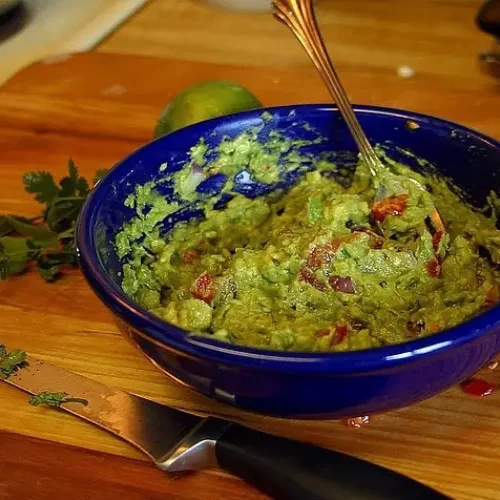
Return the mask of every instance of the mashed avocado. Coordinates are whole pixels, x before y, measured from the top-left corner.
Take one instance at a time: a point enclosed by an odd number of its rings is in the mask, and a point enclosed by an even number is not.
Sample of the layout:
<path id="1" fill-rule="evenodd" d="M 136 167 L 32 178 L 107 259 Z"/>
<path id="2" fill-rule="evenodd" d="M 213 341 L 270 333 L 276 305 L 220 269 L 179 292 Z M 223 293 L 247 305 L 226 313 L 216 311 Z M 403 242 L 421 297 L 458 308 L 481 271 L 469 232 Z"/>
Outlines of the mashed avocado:
<path id="1" fill-rule="evenodd" d="M 151 185 L 139 186 L 126 202 L 138 212 L 116 237 L 117 253 L 124 258 L 122 287 L 129 296 L 161 318 L 193 333 L 212 336 L 236 344 L 283 350 L 308 351 L 343 351 L 369 348 L 408 341 L 458 324 L 496 304 L 499 294 L 500 234 L 494 220 L 464 204 L 443 180 L 432 176 L 424 178 L 404 166 L 391 162 L 382 178 L 383 191 L 374 192 L 368 169 L 360 163 L 348 183 L 334 164 L 301 156 L 298 146 L 276 134 L 263 146 L 250 133 L 224 141 L 212 159 L 203 142 L 192 150 L 192 161 L 172 176 L 179 200 L 169 204 Z M 274 184 L 291 170 L 304 173 L 288 192 L 277 192 L 252 199 L 233 191 L 235 177 L 244 171 L 261 183 Z M 198 204 L 205 214 L 204 219 L 178 224 L 168 235 L 161 235 L 159 223 L 187 201 Z M 228 178 L 220 194 L 203 197 L 195 190 L 202 179 L 221 173 Z M 427 218 L 436 205 L 449 233 L 445 235 L 434 231 Z M 233 197 L 224 208 L 216 210 L 213 205 L 228 192 Z M 430 187 L 424 191 L 414 180 Z"/>

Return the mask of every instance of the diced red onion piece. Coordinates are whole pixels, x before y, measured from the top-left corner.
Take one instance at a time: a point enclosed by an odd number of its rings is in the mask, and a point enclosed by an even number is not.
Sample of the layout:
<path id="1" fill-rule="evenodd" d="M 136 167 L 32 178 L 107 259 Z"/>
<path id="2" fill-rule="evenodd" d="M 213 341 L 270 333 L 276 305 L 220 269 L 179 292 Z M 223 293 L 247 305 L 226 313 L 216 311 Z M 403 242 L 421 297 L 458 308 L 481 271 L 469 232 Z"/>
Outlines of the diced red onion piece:
<path id="1" fill-rule="evenodd" d="M 354 281 L 350 277 L 332 276 L 329 279 L 329 283 L 334 290 L 344 293 L 352 294 L 356 293 Z"/>
<path id="2" fill-rule="evenodd" d="M 203 169 L 196 164 L 193 164 L 191 168 L 190 174 L 186 182 L 186 186 L 190 191 L 194 191 L 201 182 L 206 179 L 206 174 Z"/>

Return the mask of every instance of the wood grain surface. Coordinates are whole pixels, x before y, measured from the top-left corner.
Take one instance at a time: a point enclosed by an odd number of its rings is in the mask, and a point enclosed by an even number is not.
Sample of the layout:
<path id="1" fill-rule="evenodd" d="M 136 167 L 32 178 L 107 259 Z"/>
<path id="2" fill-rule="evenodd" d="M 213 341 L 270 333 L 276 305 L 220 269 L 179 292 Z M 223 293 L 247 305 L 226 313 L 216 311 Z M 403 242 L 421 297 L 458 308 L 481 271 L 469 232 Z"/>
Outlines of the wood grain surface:
<path id="1" fill-rule="evenodd" d="M 45 284 L 35 272 L 0 283 L 0 341 L 12 348 L 21 348 L 38 357 L 103 382 L 179 407 L 231 418 L 260 429 L 344 451 L 402 472 L 461 500 L 497 500 L 500 487 L 498 468 L 500 445 L 500 392 L 479 400 L 466 396 L 457 387 L 416 406 L 374 417 L 369 425 L 360 429 L 348 428 L 344 422 L 284 420 L 249 414 L 209 400 L 173 382 L 157 371 L 120 336 L 109 315 L 87 286 L 76 269 L 54 284 Z M 265 104 L 324 101 L 327 97 L 318 78 L 308 68 L 256 68 L 170 60 L 94 53 L 40 63 L 24 70 L 0 89 L 0 211 L 36 215 L 40 208 L 22 188 L 21 173 L 34 168 L 63 174 L 68 156 L 73 156 L 83 174 L 91 176 L 96 169 L 108 167 L 151 137 L 155 119 L 171 96 L 186 85 L 210 78 L 233 78 L 252 89 Z M 169 498 L 203 499 L 216 498 L 258 500 L 262 495 L 235 479 L 214 470 L 177 478 L 161 474 L 131 447 L 90 425 L 64 413 L 28 405 L 24 394 L 0 383 L 0 500 L 60 499 Z M 476 72 L 476 78 L 451 79 L 423 73 L 410 80 L 401 79 L 393 72 L 369 68 L 346 67 L 342 74 L 352 96 L 358 102 L 398 106 L 461 121 L 500 139 L 500 95 L 497 82 Z M 500 384 L 500 372 L 486 370 L 485 378 Z"/>
<path id="2" fill-rule="evenodd" d="M 82 449 L 48 442 L 40 439 L 27 438 L 7 433 L 0 432 L 1 449 L 6 458 L 2 463 L 0 479 L 0 498 L 31 500 L 68 498 L 70 491 L 72 500 L 113 500 L 119 498 L 126 500 L 196 500 L 200 498 L 200 490 L 208 498 L 228 498 L 228 490 L 235 500 L 246 500 L 245 484 L 229 476 L 210 474 L 187 474 L 181 479 L 175 476 L 166 481 L 164 473 L 146 463 Z M 264 500 L 265 496 L 255 492 L 255 500 Z M 65 471 L 55 476 L 54 468 Z"/>
<path id="3" fill-rule="evenodd" d="M 484 0 L 317 0 L 317 17 L 333 59 L 340 68 L 366 68 L 375 72 L 395 72 L 400 65 L 409 65 L 419 74 L 444 76 L 450 79 L 476 79 L 476 56 L 492 42 L 475 27 L 474 20 Z M 99 46 L 98 51 L 174 58 L 195 62 L 223 63 L 230 65 L 307 68 L 310 64 L 303 50 L 287 30 L 266 13 L 249 13 L 213 8 L 204 0 L 154 0 Z"/>

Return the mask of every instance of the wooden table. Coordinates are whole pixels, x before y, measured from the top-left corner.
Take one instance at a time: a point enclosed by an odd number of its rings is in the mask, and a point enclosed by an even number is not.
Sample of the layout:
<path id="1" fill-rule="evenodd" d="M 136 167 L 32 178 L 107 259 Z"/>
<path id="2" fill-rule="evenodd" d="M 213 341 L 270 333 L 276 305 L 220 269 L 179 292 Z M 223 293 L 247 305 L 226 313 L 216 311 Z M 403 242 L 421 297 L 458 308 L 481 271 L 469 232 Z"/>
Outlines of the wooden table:
<path id="1" fill-rule="evenodd" d="M 442 76 L 452 79 L 477 79 L 476 60 L 479 52 L 489 47 L 492 41 L 475 27 L 474 20 L 484 0 L 317 0 L 317 17 L 335 62 L 341 67 L 369 69 L 375 73 L 386 72 L 394 73 L 400 65 L 409 65 L 419 74 Z M 102 43 L 97 50 L 101 52 L 168 57 L 194 62 L 223 63 L 233 65 L 308 68 L 310 64 L 305 53 L 286 29 L 266 14 L 251 14 L 210 7 L 205 0 L 153 0 L 145 8 Z"/>
<path id="2" fill-rule="evenodd" d="M 110 317 L 75 269 L 54 285 L 45 284 L 35 272 L 0 283 L 0 342 L 101 381 L 185 409 L 205 412 L 236 419 L 258 428 L 340 450 L 398 470 L 462 500 L 495 500 L 500 488 L 498 472 L 500 445 L 500 392 L 477 401 L 454 388 L 419 405 L 372 418 L 370 425 L 360 429 L 348 428 L 344 422 L 282 420 L 249 414 L 214 402 L 184 388 L 159 373 L 119 335 Z M 231 78 L 247 86 L 267 104 L 323 101 L 329 99 L 313 71 L 293 62 L 287 67 L 263 69 L 237 66 L 229 59 L 225 65 L 112 54 L 108 52 L 54 59 L 27 68 L 0 89 L 0 213 L 13 212 L 30 216 L 39 212 L 39 206 L 22 190 L 21 175 L 29 169 L 44 169 L 59 175 L 65 171 L 68 155 L 73 157 L 84 174 L 90 177 L 96 169 L 110 166 L 150 138 L 157 114 L 172 95 L 187 85 L 210 78 Z M 29 406 L 25 394 L 0 383 L 0 500 L 83 499 L 207 499 L 218 498 L 256 500 L 265 497 L 240 481 L 215 470 L 175 478 L 163 475 L 127 444 L 62 412 Z M 500 139 L 500 92 L 498 82 L 476 71 L 471 54 L 463 58 L 464 78 L 449 78 L 442 66 L 432 71 L 418 71 L 413 79 L 400 79 L 391 66 L 343 64 L 342 76 L 353 99 L 358 102 L 403 107 L 459 121 Z M 470 9 L 477 2 L 453 1 L 432 2 L 442 13 L 444 4 L 452 5 L 447 33 L 451 36 L 458 9 Z M 158 2 L 150 8 L 178 12 L 206 12 L 203 7 L 187 1 L 188 8 L 174 2 Z M 112 50 L 118 42 L 134 35 L 133 22 L 103 45 L 102 50 Z M 500 371 L 486 370 L 485 378 L 500 384 Z M 144 28 L 147 18 L 149 6 L 137 18 Z M 373 2 L 372 14 L 386 2 Z M 222 14 L 225 21 L 235 14 Z M 347 2 L 338 1 L 347 12 Z"/>

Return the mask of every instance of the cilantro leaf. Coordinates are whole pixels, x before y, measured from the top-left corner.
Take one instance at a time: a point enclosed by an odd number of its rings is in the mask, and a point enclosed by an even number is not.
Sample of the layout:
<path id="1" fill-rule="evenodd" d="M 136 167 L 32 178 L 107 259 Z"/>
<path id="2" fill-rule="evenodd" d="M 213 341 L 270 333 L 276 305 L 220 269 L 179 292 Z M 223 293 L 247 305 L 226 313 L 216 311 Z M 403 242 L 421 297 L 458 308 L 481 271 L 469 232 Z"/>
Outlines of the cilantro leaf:
<path id="1" fill-rule="evenodd" d="M 25 270 L 29 260 L 30 250 L 27 244 L 26 238 L 20 238 L 8 236 L 0 237 L 0 279 L 4 279 L 7 275 L 18 274 Z"/>
<path id="2" fill-rule="evenodd" d="M 63 266 L 77 265 L 76 246 L 74 241 L 76 220 L 90 190 L 88 181 L 79 175 L 78 169 L 71 157 L 68 161 L 68 174 L 57 183 L 49 172 L 43 171 L 29 172 L 22 177 L 26 191 L 35 195 L 37 201 L 45 205 L 42 217 L 30 220 L 12 215 L 0 215 L 0 279 L 23 272 L 31 261 L 35 262 L 41 276 L 47 281 L 54 281 L 60 277 Z M 94 183 L 105 174 L 106 170 L 98 170 L 94 179 Z"/>
<path id="3" fill-rule="evenodd" d="M 75 184 L 79 176 L 78 175 L 78 170 L 72 158 L 68 158 L 68 164 L 69 176 Z"/>
<path id="4" fill-rule="evenodd" d="M 45 217 L 48 227 L 53 231 L 60 233 L 70 228 L 72 224 L 74 224 L 86 198 L 80 197 L 67 198 L 56 198 L 48 207 Z"/>
<path id="5" fill-rule="evenodd" d="M 80 176 L 76 182 L 76 187 L 75 185 L 77 195 L 82 197 L 86 197 L 89 193 L 89 187 L 88 183 L 86 179 Z"/>
<path id="6" fill-rule="evenodd" d="M 53 200 L 59 192 L 59 188 L 56 184 L 53 177 L 49 172 L 43 171 L 34 171 L 26 173 L 23 177 L 23 181 L 25 186 L 25 190 L 30 193 L 35 194 L 35 200 L 41 203 L 47 203 Z"/>
<path id="7" fill-rule="evenodd" d="M 9 260 L 8 258 L 0 248 L 0 279 L 2 280 L 6 279 L 9 274 Z"/>
<path id="8" fill-rule="evenodd" d="M 48 267 L 43 267 L 45 266 L 38 265 L 38 270 L 43 279 L 48 282 L 52 282 L 56 280 L 59 276 L 60 271 L 59 269 L 59 265 L 55 264 Z"/>
<path id="9" fill-rule="evenodd" d="M 69 175 L 60 180 L 60 184 L 61 188 L 58 194 L 58 198 L 79 197 L 86 197 L 89 192 L 89 188 L 88 183 L 85 178 L 79 176 L 78 170 L 73 160 L 70 158 L 68 161 L 68 167 Z"/>
<path id="10" fill-rule="evenodd" d="M 5 380 L 8 378 L 20 368 L 22 368 L 26 363 L 27 353 L 18 349 L 14 350 L 9 353 L 7 351 L 3 344 L 0 348 L 0 380 Z"/>
<path id="11" fill-rule="evenodd" d="M 7 215 L 0 215 L 0 237 L 8 235 L 16 231 L 12 224 L 12 221 L 28 224 L 31 224 L 40 218 L 38 218 L 31 220 L 21 216 Z"/>
<path id="12" fill-rule="evenodd" d="M 5 221 L 9 224 L 13 231 L 22 236 L 30 237 L 35 241 L 43 245 L 56 245 L 58 240 L 58 235 L 44 225 L 34 224 L 28 221 L 23 221 L 11 216 L 5 216 Z"/>
<path id="13" fill-rule="evenodd" d="M 8 235 L 14 231 L 8 220 L 8 216 L 0 216 L 0 237 Z"/>
<path id="14" fill-rule="evenodd" d="M 76 192 L 76 185 L 78 178 L 78 171 L 76 166 L 71 157 L 68 161 L 68 167 L 69 175 L 61 179 L 60 183 L 60 188 L 58 196 L 63 198 L 66 197 L 75 196 Z"/>
<path id="15" fill-rule="evenodd" d="M 46 405 L 55 407 L 59 407 L 68 394 L 64 392 L 54 393 L 45 392 L 41 392 L 36 395 L 31 397 L 28 402 L 33 406 L 37 406 L 45 404 Z"/>
<path id="16" fill-rule="evenodd" d="M 44 392 L 39 393 L 28 400 L 29 404 L 34 406 L 45 405 L 52 407 L 60 407 L 64 403 L 75 402 L 80 403 L 87 407 L 88 401 L 82 398 L 74 398 L 68 397 L 68 393 L 64 392 Z"/>

